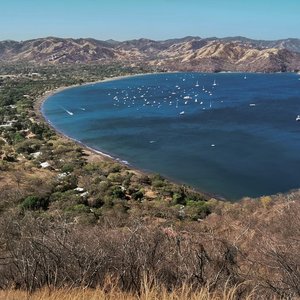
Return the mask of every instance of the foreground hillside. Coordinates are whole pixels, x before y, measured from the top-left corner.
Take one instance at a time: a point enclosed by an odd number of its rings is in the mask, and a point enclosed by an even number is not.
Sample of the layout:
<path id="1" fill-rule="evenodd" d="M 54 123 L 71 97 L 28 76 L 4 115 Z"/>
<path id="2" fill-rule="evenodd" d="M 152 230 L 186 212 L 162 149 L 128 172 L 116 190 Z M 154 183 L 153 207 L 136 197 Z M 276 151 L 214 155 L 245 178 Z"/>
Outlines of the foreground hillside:
<path id="1" fill-rule="evenodd" d="M 82 63 L 123 63 L 134 66 L 150 66 L 166 70 L 183 70 L 212 72 L 227 71 L 268 72 L 283 72 L 300 70 L 300 39 L 290 39 L 274 41 L 256 41 L 240 37 L 219 39 L 215 38 L 202 39 L 198 37 L 191 37 L 162 41 L 143 39 L 122 42 L 112 41 L 100 41 L 92 39 L 65 39 L 50 37 L 20 42 L 6 41 L 0 42 L 0 61 L 13 62 L 24 61 L 45 64 Z"/>
<path id="2" fill-rule="evenodd" d="M 153 71 L 149 69 L 127 68 L 118 65 L 106 65 L 40 66 L 25 64 L 0 66 L 0 291 L 0 299 L 19 299 L 29 292 L 32 299 L 44 299 L 46 292 L 50 299 L 111 299 L 166 299 L 296 299 L 300 297 L 300 242 L 299 190 L 285 195 L 264 196 L 257 199 L 246 198 L 237 203 L 221 201 L 209 195 L 198 193 L 185 186 L 175 185 L 157 174 L 144 174 L 99 156 L 56 134 L 40 117 L 36 106 L 41 98 L 48 95 L 47 91 L 63 86 L 98 80 L 113 76 Z"/>

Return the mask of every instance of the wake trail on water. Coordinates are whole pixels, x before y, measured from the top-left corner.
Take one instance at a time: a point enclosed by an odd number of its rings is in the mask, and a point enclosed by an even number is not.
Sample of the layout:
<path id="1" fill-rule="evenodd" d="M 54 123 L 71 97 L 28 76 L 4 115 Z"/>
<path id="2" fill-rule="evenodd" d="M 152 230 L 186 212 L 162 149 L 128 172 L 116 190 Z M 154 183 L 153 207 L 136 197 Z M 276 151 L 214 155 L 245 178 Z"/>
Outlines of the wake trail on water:
<path id="1" fill-rule="evenodd" d="M 65 112 L 72 116 L 73 114 L 74 116 L 74 113 L 61 106 L 60 106 Z"/>

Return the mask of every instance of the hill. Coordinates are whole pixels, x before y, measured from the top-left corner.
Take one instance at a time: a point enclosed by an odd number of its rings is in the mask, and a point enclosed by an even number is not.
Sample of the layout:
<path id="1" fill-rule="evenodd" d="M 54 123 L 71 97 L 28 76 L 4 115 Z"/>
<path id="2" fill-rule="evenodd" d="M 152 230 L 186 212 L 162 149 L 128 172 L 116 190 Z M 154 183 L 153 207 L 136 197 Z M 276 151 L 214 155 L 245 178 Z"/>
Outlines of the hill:
<path id="1" fill-rule="evenodd" d="M 272 41 L 254 40 L 242 37 L 214 38 L 187 37 L 178 39 L 171 39 L 163 41 L 156 41 L 148 39 L 138 39 L 121 42 L 112 40 L 102 41 L 88 38 L 81 39 L 48 37 L 20 42 L 12 41 L 0 41 L 0 61 L 7 62 L 28 62 L 42 64 L 66 64 L 75 63 L 79 64 L 94 63 L 100 64 L 119 63 L 134 66 L 148 66 L 162 68 L 167 71 L 204 71 L 208 72 L 229 71 L 258 72 L 277 72 L 294 71 L 300 69 L 300 39 L 289 39 Z"/>

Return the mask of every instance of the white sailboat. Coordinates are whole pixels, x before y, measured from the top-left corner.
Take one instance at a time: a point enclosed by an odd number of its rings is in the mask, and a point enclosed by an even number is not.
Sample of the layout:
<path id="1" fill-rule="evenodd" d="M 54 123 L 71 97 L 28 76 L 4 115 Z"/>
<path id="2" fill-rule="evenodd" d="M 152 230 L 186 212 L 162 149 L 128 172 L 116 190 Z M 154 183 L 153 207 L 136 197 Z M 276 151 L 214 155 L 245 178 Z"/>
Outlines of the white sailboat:
<path id="1" fill-rule="evenodd" d="M 217 85 L 215 80 L 214 79 L 213 86 L 216 86 Z"/>
<path id="2" fill-rule="evenodd" d="M 199 87 L 199 85 L 198 81 L 197 81 L 195 86 L 198 87 Z"/>
<path id="3" fill-rule="evenodd" d="M 74 113 L 68 110 L 64 110 L 70 115 L 74 115 Z"/>
<path id="4" fill-rule="evenodd" d="M 68 114 L 72 116 L 73 114 L 74 116 L 74 113 L 61 106 L 60 105 L 61 109 L 62 109 Z"/>

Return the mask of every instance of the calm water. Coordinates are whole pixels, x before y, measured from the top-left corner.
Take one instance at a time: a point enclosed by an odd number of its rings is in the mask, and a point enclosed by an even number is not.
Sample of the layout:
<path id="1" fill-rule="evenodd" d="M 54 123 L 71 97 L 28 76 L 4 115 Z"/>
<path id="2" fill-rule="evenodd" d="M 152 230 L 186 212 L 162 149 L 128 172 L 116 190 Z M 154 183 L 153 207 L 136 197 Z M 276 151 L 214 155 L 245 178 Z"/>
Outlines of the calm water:
<path id="1" fill-rule="evenodd" d="M 193 73 L 176 73 L 139 76 L 65 90 L 49 98 L 43 105 L 42 109 L 45 116 L 55 128 L 69 136 L 91 147 L 109 154 L 143 170 L 155 172 L 205 191 L 214 193 L 232 199 L 237 199 L 243 196 L 256 196 L 284 192 L 300 186 L 300 122 L 296 122 L 296 118 L 300 111 L 300 76 L 295 74 L 248 74 L 226 73 L 213 74 Z"/>

